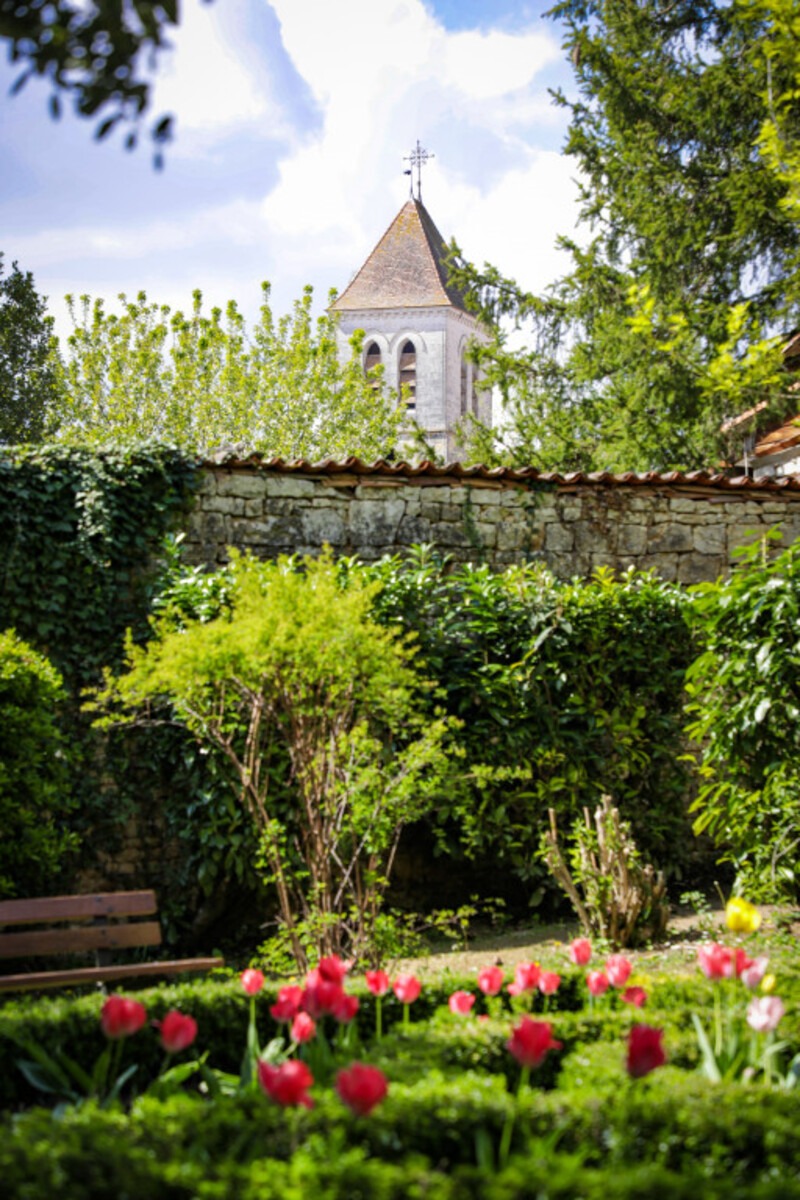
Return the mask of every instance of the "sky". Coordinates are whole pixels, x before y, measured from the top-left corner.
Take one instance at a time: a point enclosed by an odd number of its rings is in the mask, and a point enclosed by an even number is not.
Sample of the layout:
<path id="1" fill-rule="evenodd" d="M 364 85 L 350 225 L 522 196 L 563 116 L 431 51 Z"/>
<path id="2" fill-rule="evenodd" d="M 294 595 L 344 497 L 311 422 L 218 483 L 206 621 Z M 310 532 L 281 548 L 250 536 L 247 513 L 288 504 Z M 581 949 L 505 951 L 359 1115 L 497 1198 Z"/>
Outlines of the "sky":
<path id="1" fill-rule="evenodd" d="M 567 125 L 565 110 L 553 105 L 547 88 L 573 86 L 557 25 L 542 16 L 553 0 L 235 0 L 183 0 L 181 25 L 158 64 L 151 112 L 176 115 L 176 140 L 168 147 L 164 171 L 154 171 L 146 141 L 133 153 L 124 152 L 119 138 L 96 143 L 91 122 L 66 115 L 57 123 L 48 116 L 49 86 L 35 80 L 13 99 L 7 93 L 20 69 L 0 61 L 0 251 L 34 276 L 63 337 L 70 329 L 64 295 L 102 297 L 113 312 L 120 292 L 186 309 L 198 287 L 209 305 L 235 299 L 250 321 L 257 316 L 262 280 L 271 282 L 273 310 L 283 313 L 310 283 L 321 310 L 332 287 L 342 291 L 409 196 L 404 160 L 418 140 L 433 156 L 423 171 L 422 199 L 445 238 L 455 237 L 471 262 L 490 262 L 531 290 L 541 290 L 567 265 L 554 243 L 558 233 L 573 233 L 576 211 L 575 166 L 561 154 Z"/>

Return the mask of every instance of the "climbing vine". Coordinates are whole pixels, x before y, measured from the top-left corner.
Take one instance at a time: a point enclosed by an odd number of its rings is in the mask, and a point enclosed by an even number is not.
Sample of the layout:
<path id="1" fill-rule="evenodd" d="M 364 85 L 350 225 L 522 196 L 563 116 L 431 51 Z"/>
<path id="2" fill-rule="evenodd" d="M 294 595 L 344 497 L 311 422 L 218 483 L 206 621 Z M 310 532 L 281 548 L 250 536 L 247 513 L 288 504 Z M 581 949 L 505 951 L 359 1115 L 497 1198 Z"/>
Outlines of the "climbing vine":
<path id="1" fill-rule="evenodd" d="M 197 462 L 171 447 L 146 444 L 98 451 L 57 446 L 17 446 L 0 450 L 0 628 L 11 628 L 54 661 L 72 694 L 97 680 L 102 668 L 116 662 L 127 626 L 141 633 L 144 629 L 155 554 L 166 532 L 186 505 L 199 478 Z"/>

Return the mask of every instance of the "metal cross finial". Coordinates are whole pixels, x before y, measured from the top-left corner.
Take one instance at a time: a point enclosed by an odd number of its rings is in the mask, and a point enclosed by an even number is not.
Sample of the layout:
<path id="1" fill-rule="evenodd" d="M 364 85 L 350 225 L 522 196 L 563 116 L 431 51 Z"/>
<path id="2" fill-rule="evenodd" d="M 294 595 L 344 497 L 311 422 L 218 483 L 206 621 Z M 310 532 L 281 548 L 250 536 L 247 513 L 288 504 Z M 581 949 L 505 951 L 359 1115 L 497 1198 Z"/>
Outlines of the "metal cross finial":
<path id="1" fill-rule="evenodd" d="M 410 186 L 410 194 L 413 199 L 413 170 L 416 166 L 417 176 L 417 201 L 421 203 L 421 168 L 427 163 L 429 159 L 436 156 L 430 153 L 422 147 L 417 138 L 416 147 L 409 156 L 404 156 L 404 161 L 410 162 L 410 169 L 403 172 L 411 177 Z"/>

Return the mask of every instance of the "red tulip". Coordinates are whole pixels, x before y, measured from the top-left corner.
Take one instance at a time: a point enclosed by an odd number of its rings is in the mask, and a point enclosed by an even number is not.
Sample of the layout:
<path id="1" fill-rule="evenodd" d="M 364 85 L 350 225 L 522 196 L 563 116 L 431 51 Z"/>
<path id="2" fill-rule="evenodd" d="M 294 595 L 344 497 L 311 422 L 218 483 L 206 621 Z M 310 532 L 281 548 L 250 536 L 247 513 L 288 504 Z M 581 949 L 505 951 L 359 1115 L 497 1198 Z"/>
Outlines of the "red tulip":
<path id="1" fill-rule="evenodd" d="M 501 968 L 497 966 L 488 966 L 480 970 L 477 978 L 478 986 L 482 993 L 488 996 L 493 996 L 498 994 L 501 989 L 503 982 L 503 972 Z"/>
<path id="2" fill-rule="evenodd" d="M 591 959 L 592 953 L 591 944 L 587 938 L 578 938 L 573 940 L 569 947 L 568 952 L 571 961 L 578 966 L 586 966 Z"/>
<path id="3" fill-rule="evenodd" d="M 632 964 L 624 955 L 618 954 L 609 956 L 604 967 L 610 984 L 616 988 L 621 988 L 625 986 L 632 970 Z"/>
<path id="4" fill-rule="evenodd" d="M 379 1068 L 354 1062 L 350 1068 L 339 1071 L 336 1078 L 336 1089 L 340 1097 L 356 1115 L 366 1116 L 383 1100 L 388 1090 L 388 1084 L 385 1076 Z"/>
<path id="5" fill-rule="evenodd" d="M 645 990 L 639 986 L 629 986 L 621 993 L 620 997 L 621 1001 L 635 1006 L 640 1008 L 645 1005 L 647 998 Z"/>
<path id="6" fill-rule="evenodd" d="M 193 1017 L 183 1014 L 176 1010 L 172 1010 L 166 1014 L 161 1022 L 156 1022 L 156 1026 L 159 1030 L 162 1044 L 168 1054 L 178 1053 L 185 1049 L 193 1043 L 197 1035 L 197 1023 Z"/>
<path id="7" fill-rule="evenodd" d="M 448 1002 L 450 1011 L 454 1014 L 459 1015 L 468 1015 L 474 1004 L 475 1000 L 475 996 L 464 991 L 455 991 L 449 998 Z"/>
<path id="8" fill-rule="evenodd" d="M 537 1021 L 525 1015 L 517 1026 L 513 1027 L 511 1040 L 507 1043 L 507 1049 L 522 1066 L 537 1067 L 543 1060 L 550 1049 L 561 1049 L 562 1043 L 553 1039 L 551 1035 L 552 1027 L 548 1022 Z"/>
<path id="9" fill-rule="evenodd" d="M 263 974 L 260 970 L 254 969 L 247 969 L 240 974 L 240 979 L 244 992 L 251 996 L 255 995 L 261 991 L 264 985 L 265 979 Z"/>
<path id="10" fill-rule="evenodd" d="M 587 986 L 592 996 L 599 996 L 604 994 L 610 985 L 609 979 L 604 971 L 595 970 L 587 973 L 586 978 Z"/>
<path id="11" fill-rule="evenodd" d="M 521 963 L 516 965 L 514 982 L 508 986 L 508 993 L 516 996 L 535 989 L 538 985 L 541 971 L 538 963 Z"/>
<path id="12" fill-rule="evenodd" d="M 290 1036 L 293 1042 L 300 1044 L 304 1043 L 312 1039 L 316 1034 L 316 1025 L 313 1019 L 305 1012 L 299 1012 L 295 1017 L 290 1028 Z"/>
<path id="13" fill-rule="evenodd" d="M 258 1077 L 261 1087 L 271 1098 L 284 1107 L 303 1106 L 307 1108 L 313 1107 L 313 1102 L 307 1094 L 308 1089 L 314 1084 L 313 1076 L 304 1062 L 291 1059 L 276 1067 L 260 1059 L 258 1065 Z"/>
<path id="14" fill-rule="evenodd" d="M 332 1011 L 335 1018 L 339 1023 L 343 1024 L 348 1023 L 353 1020 L 359 1010 L 360 1004 L 358 998 L 340 991 L 338 998 Z"/>
<path id="15" fill-rule="evenodd" d="M 390 985 L 390 981 L 388 975 L 382 970 L 377 970 L 373 971 L 366 971 L 365 976 L 366 983 L 370 992 L 377 997 L 381 997 L 388 992 Z"/>
<path id="16" fill-rule="evenodd" d="M 627 1072 L 633 1078 L 642 1077 L 666 1062 L 666 1056 L 663 1047 L 663 1031 L 643 1024 L 634 1024 L 629 1033 L 627 1055 Z"/>
<path id="17" fill-rule="evenodd" d="M 272 1016 L 277 1022 L 289 1022 L 296 1016 L 299 1010 L 303 996 L 303 989 L 296 985 L 291 985 L 280 988 L 278 995 L 278 1001 L 269 1009 Z"/>
<path id="18" fill-rule="evenodd" d="M 306 976 L 306 986 L 302 992 L 301 1007 L 316 1019 L 329 1014 L 335 1014 L 338 1005 L 343 994 L 341 985 L 325 979 L 321 976 L 318 970 L 313 970 Z"/>
<path id="19" fill-rule="evenodd" d="M 547 995 L 553 994 L 557 991 L 561 981 L 561 977 L 557 973 L 549 971 L 542 971 L 539 978 L 538 987 L 542 994 Z"/>
<path id="20" fill-rule="evenodd" d="M 421 983 L 416 977 L 410 974 L 401 974 L 396 978 L 393 991 L 402 1004 L 408 1005 L 412 1003 L 419 997 L 421 990 Z"/>
<path id="21" fill-rule="evenodd" d="M 106 1000 L 101 1011 L 101 1023 L 104 1034 L 110 1039 L 120 1039 L 130 1036 L 138 1031 L 146 1021 L 146 1011 L 143 1005 L 136 1000 L 118 995 L 113 995 Z"/>
<path id="22" fill-rule="evenodd" d="M 349 964 L 344 963 L 337 955 L 331 955 L 321 959 L 318 965 L 317 970 L 321 978 L 330 983 L 341 985 L 349 969 Z"/>

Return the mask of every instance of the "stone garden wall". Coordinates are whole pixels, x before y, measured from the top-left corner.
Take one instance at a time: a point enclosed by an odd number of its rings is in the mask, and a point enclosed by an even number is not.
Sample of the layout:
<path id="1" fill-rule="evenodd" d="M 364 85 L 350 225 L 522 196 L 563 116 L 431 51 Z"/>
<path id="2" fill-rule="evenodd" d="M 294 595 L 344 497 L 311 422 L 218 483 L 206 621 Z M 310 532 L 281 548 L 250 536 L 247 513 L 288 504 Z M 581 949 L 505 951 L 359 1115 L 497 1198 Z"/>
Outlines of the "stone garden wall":
<path id="1" fill-rule="evenodd" d="M 356 555 L 366 560 L 404 551 L 413 543 L 430 543 L 460 561 L 485 561 L 496 567 L 531 560 L 544 561 L 560 578 L 589 574 L 597 567 L 655 569 L 663 578 L 689 584 L 714 579 L 729 569 L 736 548 L 770 528 L 781 527 L 784 546 L 800 537 L 800 477 L 756 482 L 697 473 L 686 475 L 557 475 L 502 469 L 366 464 L 351 460 L 346 464 L 293 465 L 249 461 L 207 465 L 201 489 L 187 528 L 186 561 L 214 566 L 225 562 L 230 545 L 264 558 L 290 553 L 315 554 L 328 542 L 336 554 Z"/>

